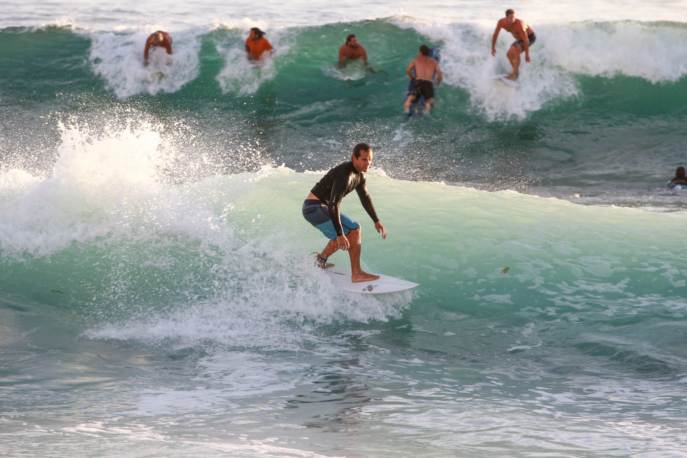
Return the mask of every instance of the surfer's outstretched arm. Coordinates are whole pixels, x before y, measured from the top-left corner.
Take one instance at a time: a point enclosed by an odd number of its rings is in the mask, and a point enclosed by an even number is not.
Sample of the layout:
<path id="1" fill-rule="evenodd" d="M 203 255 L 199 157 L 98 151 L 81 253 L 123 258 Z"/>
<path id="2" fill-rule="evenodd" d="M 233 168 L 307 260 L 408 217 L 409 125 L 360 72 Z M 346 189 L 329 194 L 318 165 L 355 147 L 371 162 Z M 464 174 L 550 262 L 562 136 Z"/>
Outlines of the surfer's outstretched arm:
<path id="1" fill-rule="evenodd" d="M 496 52 L 496 47 L 495 49 L 496 44 L 500 31 L 502 27 L 500 19 L 497 23 L 495 30 L 492 37 L 491 50 L 492 57 L 493 56 L 495 56 Z"/>
<path id="2" fill-rule="evenodd" d="M 338 62 L 338 66 L 339 68 L 343 68 L 345 65 L 346 56 L 345 53 L 344 46 L 343 46 L 339 48 Z"/>
<path id="3" fill-rule="evenodd" d="M 367 191 L 366 185 L 363 181 L 356 189 L 362 205 L 375 224 L 375 229 L 385 240 L 386 236 L 386 231 L 383 225 L 379 219 L 377 215 L 369 193 Z"/>
<path id="4" fill-rule="evenodd" d="M 411 79 L 415 79 L 415 75 L 413 72 L 414 68 L 415 70 L 416 61 L 417 60 L 413 59 L 408 66 L 406 70 L 406 72 L 407 76 Z"/>
<path id="5" fill-rule="evenodd" d="M 152 36 L 150 36 L 146 41 L 144 49 L 144 64 L 146 65 L 148 64 L 149 54 L 150 49 L 152 45 Z"/>

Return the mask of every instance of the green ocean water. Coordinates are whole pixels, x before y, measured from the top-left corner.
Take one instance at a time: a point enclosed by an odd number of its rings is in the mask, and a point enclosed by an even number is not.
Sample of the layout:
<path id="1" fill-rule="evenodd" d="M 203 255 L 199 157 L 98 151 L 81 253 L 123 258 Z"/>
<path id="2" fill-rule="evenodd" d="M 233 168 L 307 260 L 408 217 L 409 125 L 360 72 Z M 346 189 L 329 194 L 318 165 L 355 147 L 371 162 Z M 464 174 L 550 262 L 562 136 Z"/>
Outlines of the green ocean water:
<path id="1" fill-rule="evenodd" d="M 419 25 L 398 18 L 269 30 L 277 55 L 258 69 L 242 61 L 242 30 L 222 27 L 176 31 L 173 61 L 155 63 L 150 71 L 140 66 L 142 31 L 86 31 L 78 28 L 5 28 L 0 34 L 0 454 L 11 456 L 390 456 L 682 456 L 685 452 L 685 411 L 687 287 L 685 195 L 664 188 L 675 167 L 684 162 L 686 87 L 683 64 L 661 50 L 687 37 L 682 23 L 595 22 L 537 27 L 539 41 L 518 89 L 498 87 L 491 78 L 504 62 L 488 55 L 488 30 L 471 24 Z M 381 240 L 353 195 L 344 200 L 343 211 L 362 223 L 365 268 L 419 282 L 414 293 L 379 298 L 342 296 L 312 264 L 310 254 L 325 242 L 300 216 L 301 202 L 326 169 L 347 159 L 351 146 L 360 140 L 374 145 L 375 163 L 367 184 L 390 237 Z M 438 88 L 438 106 L 432 115 L 409 120 L 399 113 L 406 83 L 402 70 L 423 41 L 440 48 L 447 82 Z M 353 30 L 366 46 L 375 73 L 335 70 L 333 60 L 340 38 Z M 639 36 L 647 46 L 632 49 L 639 66 L 627 60 L 629 36 Z M 565 50 L 591 49 L 587 60 L 568 58 Z M 347 258 L 339 252 L 332 261 L 345 267 Z"/>
<path id="2" fill-rule="evenodd" d="M 242 60 L 242 31 L 231 29 L 177 32 L 178 54 L 172 64 L 162 69 L 170 74 L 160 83 L 140 66 L 139 33 L 81 32 L 67 28 L 3 29 L 2 35 L 3 156 L 25 163 L 40 163 L 47 156 L 49 165 L 59 137 L 56 120 L 82 115 L 92 122 L 110 123 L 114 113 L 134 109 L 167 126 L 172 135 L 185 127 L 203 137 L 203 147 L 222 157 L 239 144 L 275 163 L 301 170 L 326 168 L 350 143 L 363 136 L 384 151 L 385 170 L 400 178 L 467 183 L 489 189 L 515 189 L 567 198 L 577 193 L 595 202 L 683 207 L 681 199 L 666 199 L 657 194 L 684 156 L 683 135 L 687 89 L 681 65 L 672 58 L 649 55 L 654 60 L 634 66 L 624 50 L 614 50 L 620 31 L 629 28 L 659 48 L 687 34 L 679 23 L 572 23 L 567 31 L 544 28 L 538 56 L 516 91 L 493 84 L 488 73 L 498 73 L 506 62 L 484 54 L 484 31 L 471 24 L 417 31 L 393 19 L 281 29 L 271 38 L 279 49 L 274 61 L 256 69 Z M 405 121 L 399 111 L 407 83 L 403 71 L 418 45 L 425 42 L 441 50 L 447 82 L 439 90 L 439 104 L 431 120 Z M 367 47 L 375 74 L 353 68 L 342 73 L 333 66 L 340 37 L 353 30 Z M 582 64 L 568 62 L 561 47 L 578 28 L 590 36 L 588 46 L 598 46 L 602 38 L 609 41 L 606 61 L 592 55 Z"/>

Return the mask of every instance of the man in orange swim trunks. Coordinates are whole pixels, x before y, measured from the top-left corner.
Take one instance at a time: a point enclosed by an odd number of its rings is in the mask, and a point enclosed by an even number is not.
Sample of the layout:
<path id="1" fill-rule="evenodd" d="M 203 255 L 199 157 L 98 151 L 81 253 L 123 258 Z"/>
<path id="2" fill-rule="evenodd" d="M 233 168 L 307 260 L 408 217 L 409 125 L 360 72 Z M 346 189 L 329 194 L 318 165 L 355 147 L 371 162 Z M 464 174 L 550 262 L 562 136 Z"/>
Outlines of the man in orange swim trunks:
<path id="1" fill-rule="evenodd" d="M 245 47 L 247 54 L 249 60 L 256 61 L 260 60 L 265 52 L 271 52 L 273 48 L 270 42 L 264 37 L 265 32 L 254 26 L 250 31 L 249 35 L 245 42 Z"/>
<path id="2" fill-rule="evenodd" d="M 351 34 L 346 37 L 346 42 L 340 47 L 339 52 L 338 67 L 341 68 L 345 67 L 347 61 L 361 59 L 367 68 L 368 63 L 366 51 L 363 46 L 358 43 L 356 36 L 357 35 Z"/>
<path id="3" fill-rule="evenodd" d="M 148 65 L 149 53 L 151 47 L 165 47 L 167 54 L 172 55 L 172 39 L 168 32 L 160 31 L 156 31 L 149 36 L 146 41 L 144 51 L 144 65 Z"/>

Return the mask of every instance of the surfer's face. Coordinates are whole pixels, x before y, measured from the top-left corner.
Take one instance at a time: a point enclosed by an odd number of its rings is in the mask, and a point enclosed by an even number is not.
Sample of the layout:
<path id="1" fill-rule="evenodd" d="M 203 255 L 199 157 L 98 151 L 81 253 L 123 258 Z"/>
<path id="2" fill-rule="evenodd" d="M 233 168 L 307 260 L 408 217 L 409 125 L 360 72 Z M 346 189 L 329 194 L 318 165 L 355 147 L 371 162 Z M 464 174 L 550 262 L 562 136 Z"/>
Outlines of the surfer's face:
<path id="1" fill-rule="evenodd" d="M 353 164 L 356 170 L 360 172 L 367 172 L 372 163 L 373 159 L 373 153 L 371 149 L 368 151 L 360 151 L 359 158 L 354 155 L 352 157 Z"/>
<path id="2" fill-rule="evenodd" d="M 514 14 L 514 13 L 507 15 L 506 18 L 509 25 L 512 25 L 515 19 Z"/>
<path id="3" fill-rule="evenodd" d="M 353 37 L 349 40 L 348 44 L 349 46 L 354 48 L 358 46 L 357 38 Z"/>

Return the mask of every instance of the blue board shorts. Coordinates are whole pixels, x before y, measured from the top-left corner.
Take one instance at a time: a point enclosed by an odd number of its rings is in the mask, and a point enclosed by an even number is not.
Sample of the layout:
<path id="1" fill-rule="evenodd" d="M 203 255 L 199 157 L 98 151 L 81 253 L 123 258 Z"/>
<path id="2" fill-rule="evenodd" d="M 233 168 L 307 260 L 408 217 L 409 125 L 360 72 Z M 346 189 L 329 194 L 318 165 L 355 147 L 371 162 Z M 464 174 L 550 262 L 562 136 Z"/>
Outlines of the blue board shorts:
<path id="1" fill-rule="evenodd" d="M 321 201 L 306 199 L 303 204 L 302 212 L 305 219 L 324 234 L 329 240 L 335 240 L 337 237 L 336 231 L 330 217 L 327 205 Z M 351 230 L 359 229 L 359 224 L 342 213 L 340 213 L 340 219 L 344 234 L 348 235 Z"/>

